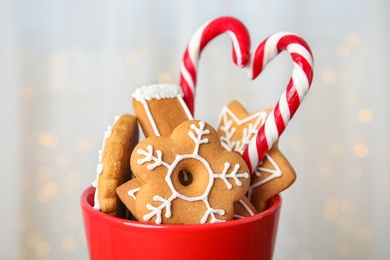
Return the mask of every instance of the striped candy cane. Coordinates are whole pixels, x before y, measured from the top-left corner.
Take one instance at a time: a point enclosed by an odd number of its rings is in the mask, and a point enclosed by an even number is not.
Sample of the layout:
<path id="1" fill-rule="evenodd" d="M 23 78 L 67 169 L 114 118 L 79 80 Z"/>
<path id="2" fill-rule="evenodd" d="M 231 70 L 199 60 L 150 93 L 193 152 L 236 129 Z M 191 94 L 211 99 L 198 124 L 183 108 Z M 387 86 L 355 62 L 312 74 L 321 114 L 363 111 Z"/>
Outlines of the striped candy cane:
<path id="1" fill-rule="evenodd" d="M 229 31 L 233 41 L 233 53 L 237 54 L 237 50 L 241 50 L 241 64 L 239 59 L 234 58 L 235 63 L 241 67 L 245 65 L 249 73 L 250 79 L 255 79 L 272 59 L 276 57 L 282 51 L 287 50 L 291 55 L 294 65 L 291 77 L 285 91 L 264 123 L 243 153 L 243 157 L 252 173 L 263 159 L 263 158 L 285 129 L 288 123 L 295 113 L 309 89 L 312 81 L 313 73 L 313 58 L 309 45 L 300 37 L 291 33 L 281 32 L 270 36 L 259 45 L 254 53 L 250 57 L 248 62 L 244 58 L 250 47 L 250 40 L 245 27 L 242 23 L 235 19 L 230 17 L 223 17 L 204 24 L 201 28 L 199 28 L 191 39 L 184 55 L 181 70 L 181 79 L 180 84 L 184 93 L 184 99 L 193 114 L 194 108 L 194 96 L 196 81 L 196 70 L 200 53 L 205 45 L 216 36 L 225 31 Z M 232 23 L 225 23 L 228 19 Z"/>
<path id="2" fill-rule="evenodd" d="M 250 60 L 246 67 L 248 70 L 250 78 L 254 79 L 258 76 L 268 63 L 282 51 L 287 50 L 290 54 L 294 64 L 291 77 L 286 88 L 275 107 L 248 146 L 242 155 L 248 166 L 250 171 L 253 172 L 271 147 L 278 139 L 297 110 L 307 92 L 309 91 L 313 76 L 313 57 L 309 46 L 302 38 L 292 33 L 281 32 L 272 35 L 262 42 L 251 56 Z"/>
<path id="3" fill-rule="evenodd" d="M 181 66 L 180 81 L 180 85 L 182 88 L 184 94 L 183 98 L 192 114 L 194 114 L 194 108 L 195 88 L 196 84 L 198 63 L 201 52 L 210 40 L 223 33 L 228 32 L 231 38 L 233 47 L 233 60 L 238 67 L 243 67 L 248 63 L 250 54 L 250 36 L 244 24 L 240 21 L 232 17 L 221 17 L 205 23 L 197 30 L 191 38 L 184 54 Z"/>

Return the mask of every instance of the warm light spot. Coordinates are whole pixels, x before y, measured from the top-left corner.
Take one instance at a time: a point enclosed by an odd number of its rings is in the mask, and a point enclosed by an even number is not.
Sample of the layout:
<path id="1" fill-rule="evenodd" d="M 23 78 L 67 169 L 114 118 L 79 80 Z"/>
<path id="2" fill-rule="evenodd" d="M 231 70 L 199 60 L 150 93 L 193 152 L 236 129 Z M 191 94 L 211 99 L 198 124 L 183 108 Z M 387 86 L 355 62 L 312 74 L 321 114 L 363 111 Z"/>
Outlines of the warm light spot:
<path id="1" fill-rule="evenodd" d="M 363 109 L 358 112 L 358 120 L 362 123 L 368 123 L 372 121 L 373 115 L 372 111 L 368 109 Z"/>
<path id="2" fill-rule="evenodd" d="M 342 44 L 343 45 L 339 45 L 336 49 L 337 56 L 342 57 L 340 58 L 347 57 L 350 53 L 350 49 L 346 47 L 346 46 Z"/>
<path id="3" fill-rule="evenodd" d="M 81 180 L 80 176 L 81 175 L 75 172 L 72 172 L 68 174 L 66 181 L 67 184 L 71 186 L 75 186 L 79 184 Z"/>
<path id="4" fill-rule="evenodd" d="M 319 171 L 321 175 L 327 178 L 329 178 L 333 176 L 334 174 L 334 170 L 332 165 L 327 163 L 326 164 L 322 164 L 319 168 Z"/>
<path id="5" fill-rule="evenodd" d="M 303 252 L 299 255 L 298 259 L 301 260 L 313 260 L 313 256 L 309 253 L 307 252 Z"/>
<path id="6" fill-rule="evenodd" d="M 126 60 L 128 64 L 133 66 L 138 64 L 140 59 L 140 57 L 138 53 L 134 52 L 128 54 Z"/>
<path id="7" fill-rule="evenodd" d="M 76 240 L 70 237 L 65 237 L 67 238 L 64 238 L 61 245 L 62 245 L 62 249 L 67 252 L 71 252 L 75 250 L 77 245 L 76 241 L 74 241 Z"/>
<path id="8" fill-rule="evenodd" d="M 338 142 L 334 142 L 329 145 L 329 150 L 332 155 L 340 155 L 342 154 L 344 149 L 342 144 Z"/>
<path id="9" fill-rule="evenodd" d="M 87 139 L 80 139 L 77 143 L 77 149 L 81 152 L 88 152 L 91 148 L 91 141 Z"/>
<path id="10" fill-rule="evenodd" d="M 327 197 L 325 200 L 325 208 L 330 209 L 337 209 L 339 205 L 339 200 L 335 197 Z"/>
<path id="11" fill-rule="evenodd" d="M 35 246 L 38 242 L 39 241 L 41 240 L 40 235 L 37 233 L 31 233 L 26 236 L 26 242 L 29 247 L 35 247 Z"/>
<path id="12" fill-rule="evenodd" d="M 285 240 L 286 246 L 287 248 L 292 249 L 296 248 L 298 245 L 299 244 L 298 239 L 295 235 L 287 235 Z"/>
<path id="13" fill-rule="evenodd" d="M 327 197 L 324 202 L 324 206 L 323 213 L 325 218 L 329 220 L 335 220 L 338 215 L 339 200 L 335 197 Z"/>
<path id="14" fill-rule="evenodd" d="M 53 148 L 57 145 L 58 141 L 56 136 L 47 132 L 42 132 L 40 133 L 39 133 L 37 138 L 39 143 L 44 146 L 49 148 Z"/>
<path id="15" fill-rule="evenodd" d="M 40 189 L 37 193 L 36 197 L 38 202 L 40 203 L 44 203 L 48 202 L 50 198 L 41 190 Z"/>
<path id="16" fill-rule="evenodd" d="M 53 78 L 49 81 L 49 85 L 53 90 L 57 90 L 61 89 L 64 85 L 64 82 L 62 78 L 56 77 L 54 78 Z"/>
<path id="17" fill-rule="evenodd" d="M 21 98 L 26 101 L 29 101 L 35 98 L 35 91 L 33 87 L 29 87 L 30 86 L 26 87 L 23 87 L 20 92 Z"/>
<path id="18" fill-rule="evenodd" d="M 20 218 L 16 221 L 16 231 L 20 233 L 23 233 L 27 231 L 29 227 L 29 222 L 27 218 L 22 217 Z"/>
<path id="19" fill-rule="evenodd" d="M 321 77 L 324 83 L 328 85 L 331 85 L 335 83 L 337 78 L 337 76 L 335 72 L 336 71 L 330 70 L 326 70 L 323 72 L 322 73 Z"/>
<path id="20" fill-rule="evenodd" d="M 42 257 L 46 256 L 48 255 L 50 251 L 50 247 L 49 244 L 43 241 L 39 241 L 41 242 L 36 243 L 34 248 L 37 255 L 37 256 Z"/>
<path id="21" fill-rule="evenodd" d="M 59 166 L 64 167 L 66 167 L 70 165 L 72 160 L 70 156 L 67 154 L 63 154 L 59 155 L 57 159 Z"/>
<path id="22" fill-rule="evenodd" d="M 56 55 L 54 56 L 53 56 L 50 63 L 52 68 L 55 69 L 63 69 L 64 67 L 64 63 L 65 65 L 64 59 L 62 55 Z"/>
<path id="23" fill-rule="evenodd" d="M 343 257 L 347 257 L 351 252 L 351 247 L 347 244 L 343 242 L 337 245 L 336 251 L 339 256 Z"/>
<path id="24" fill-rule="evenodd" d="M 172 83 L 172 78 L 170 74 L 168 73 L 160 73 L 158 76 L 158 82 L 161 83 Z"/>
<path id="25" fill-rule="evenodd" d="M 329 220 L 333 220 L 337 218 L 338 214 L 338 211 L 336 209 L 328 208 L 324 208 L 323 213 L 324 217 Z"/>
<path id="26" fill-rule="evenodd" d="M 354 92 L 349 92 L 344 95 L 344 101 L 346 105 L 350 105 L 350 106 L 354 105 L 358 103 L 359 99 L 358 95 Z"/>
<path id="27" fill-rule="evenodd" d="M 353 33 L 348 33 L 344 38 L 344 45 L 345 43 L 346 47 L 351 48 L 355 47 L 359 45 L 361 41 L 360 37 L 357 34 Z"/>
<path id="28" fill-rule="evenodd" d="M 44 181 L 45 181 L 49 180 L 52 175 L 52 169 L 46 166 L 43 166 L 39 168 L 37 172 L 38 178 Z"/>
<path id="29" fill-rule="evenodd" d="M 362 226 L 363 227 L 359 227 L 356 232 L 356 237 L 357 235 L 358 239 L 365 241 L 370 240 L 372 237 L 372 230 L 371 228 Z"/>
<path id="30" fill-rule="evenodd" d="M 44 195 L 49 197 L 53 196 L 57 193 L 58 189 L 57 184 L 56 184 L 53 182 L 49 182 L 45 183 L 42 189 L 42 191 Z"/>
<path id="31" fill-rule="evenodd" d="M 369 154 L 369 148 L 364 144 L 358 144 L 354 146 L 354 153 L 356 157 L 361 158 L 366 158 Z"/>
<path id="32" fill-rule="evenodd" d="M 348 218 L 344 217 L 340 217 L 336 219 L 336 223 L 338 228 L 342 231 L 346 231 L 350 229 L 351 227 L 351 222 Z"/>

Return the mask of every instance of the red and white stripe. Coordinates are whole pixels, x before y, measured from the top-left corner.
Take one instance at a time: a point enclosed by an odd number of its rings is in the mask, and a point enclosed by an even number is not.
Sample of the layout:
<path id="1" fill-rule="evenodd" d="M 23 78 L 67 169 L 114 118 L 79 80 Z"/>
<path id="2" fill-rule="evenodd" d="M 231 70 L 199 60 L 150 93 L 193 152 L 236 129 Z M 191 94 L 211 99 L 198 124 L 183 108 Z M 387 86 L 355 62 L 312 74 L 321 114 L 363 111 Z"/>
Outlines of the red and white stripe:
<path id="1" fill-rule="evenodd" d="M 251 56 L 250 60 L 246 67 L 248 70 L 250 79 L 255 79 L 272 59 L 276 57 L 281 52 L 285 50 L 289 52 L 293 61 L 293 68 L 291 77 L 285 90 L 272 111 L 256 135 L 245 150 L 242 156 L 247 163 L 252 173 L 272 146 L 278 139 L 297 110 L 308 91 L 309 91 L 313 76 L 313 57 L 310 48 L 304 39 L 294 34 L 285 32 L 281 32 L 272 35 L 262 42 Z"/>
<path id="2" fill-rule="evenodd" d="M 248 63 L 250 54 L 250 36 L 244 24 L 240 21 L 232 17 L 221 17 L 205 23 L 194 33 L 189 42 L 184 54 L 181 66 L 180 81 L 180 85 L 182 88 L 184 95 L 184 100 L 192 114 L 194 114 L 194 104 L 198 62 L 203 49 L 212 39 L 221 34 L 227 32 L 231 37 L 233 48 L 233 60 L 238 67 L 243 67 Z"/>
<path id="3" fill-rule="evenodd" d="M 292 33 L 282 32 L 274 34 L 269 37 L 260 44 L 252 55 L 249 55 L 250 49 L 250 39 L 246 27 L 237 19 L 230 17 L 221 17 L 205 24 L 197 30 L 190 40 L 184 55 L 181 68 L 180 85 L 184 93 L 184 100 L 193 115 L 194 109 L 194 103 L 196 80 L 196 71 L 201 52 L 205 45 L 215 37 L 224 32 L 229 32 L 233 43 L 233 58 L 235 63 L 241 67 L 247 67 L 250 79 L 255 79 L 272 59 L 276 57 L 279 53 L 285 50 L 289 52 L 294 64 L 291 77 L 284 92 L 265 122 L 259 130 L 256 136 L 244 151 L 242 155 L 248 166 L 250 171 L 253 172 L 266 154 L 285 129 L 288 123 L 297 110 L 310 87 L 313 75 L 313 57 L 309 46 L 302 38 Z"/>

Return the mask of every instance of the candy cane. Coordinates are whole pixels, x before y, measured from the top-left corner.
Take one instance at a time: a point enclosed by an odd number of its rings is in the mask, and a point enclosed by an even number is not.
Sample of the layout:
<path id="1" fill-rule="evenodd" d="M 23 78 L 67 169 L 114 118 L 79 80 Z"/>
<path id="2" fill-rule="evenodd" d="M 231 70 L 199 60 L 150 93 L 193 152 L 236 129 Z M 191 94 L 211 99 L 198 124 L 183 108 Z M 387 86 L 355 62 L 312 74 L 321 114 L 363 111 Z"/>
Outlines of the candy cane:
<path id="1" fill-rule="evenodd" d="M 241 64 L 235 61 L 239 65 L 246 64 L 250 79 L 255 79 L 270 61 L 278 55 L 282 51 L 286 50 L 290 53 L 294 65 L 291 77 L 285 91 L 263 125 L 247 147 L 242 155 L 252 173 L 271 147 L 278 139 L 295 113 L 309 89 L 312 81 L 313 73 L 313 58 L 309 45 L 300 37 L 291 33 L 281 32 L 270 36 L 259 45 L 254 53 L 251 55 L 248 64 L 243 58 Z M 247 31 L 244 25 L 233 17 L 227 19 L 233 19 L 237 27 L 231 23 L 225 25 L 223 22 L 225 18 L 219 18 L 203 25 L 192 37 L 184 55 L 181 70 L 181 79 L 180 84 L 183 90 L 184 94 L 183 98 L 189 107 L 192 114 L 194 109 L 194 93 L 196 82 L 196 69 L 201 50 L 215 36 L 225 31 L 232 31 L 236 29 L 237 35 L 245 35 L 242 38 L 236 37 L 237 43 L 233 40 L 234 51 L 238 52 L 236 46 L 242 47 L 242 53 L 247 53 L 250 41 L 247 37 Z M 219 33 L 207 34 L 204 46 L 201 43 L 202 36 L 212 23 L 213 31 L 218 31 Z M 189 52 L 195 54 L 190 56 Z"/>
<path id="2" fill-rule="evenodd" d="M 292 33 L 281 32 L 272 35 L 262 42 L 257 48 L 253 55 L 251 55 L 250 61 L 246 66 L 248 70 L 250 78 L 254 79 L 258 76 L 268 63 L 282 51 L 287 50 L 290 54 L 294 64 L 291 77 L 285 91 L 264 123 L 243 153 L 243 157 L 252 173 L 271 147 L 278 139 L 297 110 L 308 91 L 309 91 L 313 76 L 313 57 L 309 46 L 302 38 Z"/>
<path id="3" fill-rule="evenodd" d="M 233 47 L 233 60 L 239 67 L 243 67 L 248 63 L 250 54 L 250 39 L 249 34 L 245 26 L 242 22 L 232 17 L 221 17 L 205 23 L 197 30 L 191 38 L 184 54 L 181 66 L 180 81 L 180 85 L 182 88 L 184 95 L 184 100 L 192 114 L 194 113 L 194 101 L 198 62 L 201 52 L 210 40 L 223 33 L 228 32 L 231 38 Z"/>

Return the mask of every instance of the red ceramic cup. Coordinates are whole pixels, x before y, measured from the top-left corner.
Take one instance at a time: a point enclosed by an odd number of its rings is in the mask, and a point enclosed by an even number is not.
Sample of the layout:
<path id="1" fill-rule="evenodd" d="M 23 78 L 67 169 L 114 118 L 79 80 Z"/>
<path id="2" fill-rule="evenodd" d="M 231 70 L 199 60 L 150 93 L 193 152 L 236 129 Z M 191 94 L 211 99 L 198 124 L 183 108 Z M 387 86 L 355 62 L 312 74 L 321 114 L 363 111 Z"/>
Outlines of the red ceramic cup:
<path id="1" fill-rule="evenodd" d="M 272 259 L 277 230 L 281 204 L 281 198 L 278 194 L 270 201 L 268 209 L 254 216 L 222 223 L 181 225 L 149 224 L 117 218 L 100 212 L 93 209 L 94 187 L 88 187 L 81 196 L 81 202 L 89 253 L 92 260 L 102 259 L 107 260 L 113 259 L 118 260 L 124 259 L 128 260 L 139 259 L 187 259 L 205 260 L 210 259 Z"/>

